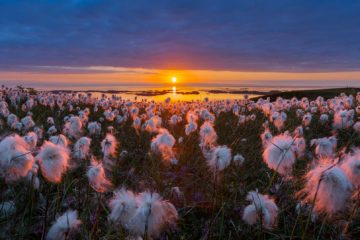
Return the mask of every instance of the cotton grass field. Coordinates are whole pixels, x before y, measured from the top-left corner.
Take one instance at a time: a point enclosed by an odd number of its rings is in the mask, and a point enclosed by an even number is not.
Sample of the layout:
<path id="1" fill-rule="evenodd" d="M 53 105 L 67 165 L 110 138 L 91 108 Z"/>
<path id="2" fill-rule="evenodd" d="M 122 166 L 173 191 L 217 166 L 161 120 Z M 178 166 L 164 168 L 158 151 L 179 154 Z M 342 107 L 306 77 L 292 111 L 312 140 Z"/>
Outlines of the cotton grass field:
<path id="1" fill-rule="evenodd" d="M 350 90 L 335 97 L 271 98 L 213 101 L 206 99 L 190 102 L 173 101 L 169 98 L 164 102 L 138 101 L 125 100 L 118 96 L 95 98 L 88 94 L 59 94 L 31 91 L 21 88 L 10 89 L 3 87 L 0 94 L 0 230 L 0 239 L 356 239 L 360 237 L 360 148 L 360 120 L 360 93 Z"/>

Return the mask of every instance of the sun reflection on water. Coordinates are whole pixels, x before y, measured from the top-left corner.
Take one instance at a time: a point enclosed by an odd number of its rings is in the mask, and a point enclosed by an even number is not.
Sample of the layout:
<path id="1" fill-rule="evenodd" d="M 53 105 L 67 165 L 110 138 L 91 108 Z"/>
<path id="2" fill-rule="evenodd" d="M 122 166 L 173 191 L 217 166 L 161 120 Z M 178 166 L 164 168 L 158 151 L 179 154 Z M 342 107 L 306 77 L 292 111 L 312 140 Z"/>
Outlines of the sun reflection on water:
<path id="1" fill-rule="evenodd" d="M 141 87 L 143 88 L 135 87 L 129 87 L 125 90 L 129 90 L 129 92 L 115 94 L 116 96 L 120 96 L 124 99 L 134 100 L 136 98 L 137 101 L 141 101 L 144 99 L 151 101 L 161 102 L 165 100 L 170 97 L 172 101 L 187 101 L 189 102 L 199 100 L 201 101 L 207 98 L 211 101 L 219 100 L 234 99 L 244 99 L 244 95 L 242 94 L 220 93 L 212 93 L 207 91 L 214 88 L 205 89 L 207 88 L 201 88 L 185 87 L 173 85 L 168 85 L 170 86 L 157 88 L 151 87 Z M 136 91 L 142 92 L 143 91 L 154 91 L 152 90 L 162 91 L 166 91 L 166 93 L 158 95 L 149 96 L 141 95 L 137 95 Z M 93 92 L 93 97 L 101 98 L 104 93 L 100 92 Z M 105 93 L 106 96 L 110 97 L 114 94 Z M 259 96 L 250 94 L 248 98 Z M 227 88 L 223 91 L 228 90 Z"/>

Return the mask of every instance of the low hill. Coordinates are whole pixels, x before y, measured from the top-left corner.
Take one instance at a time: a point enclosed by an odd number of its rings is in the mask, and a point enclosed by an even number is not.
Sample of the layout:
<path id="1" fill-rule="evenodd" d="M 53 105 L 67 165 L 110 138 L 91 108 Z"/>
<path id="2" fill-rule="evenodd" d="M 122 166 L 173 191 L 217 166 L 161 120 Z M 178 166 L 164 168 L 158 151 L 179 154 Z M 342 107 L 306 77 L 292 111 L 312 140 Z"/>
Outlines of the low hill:
<path id="1" fill-rule="evenodd" d="M 289 99 L 293 97 L 298 97 L 296 98 L 301 99 L 303 97 L 307 97 L 308 99 L 313 100 L 320 96 L 324 97 L 326 99 L 332 98 L 339 95 L 341 93 L 357 95 L 357 92 L 360 92 L 360 88 L 334 88 L 330 89 L 326 89 L 304 90 L 298 90 L 283 92 L 270 93 L 259 97 L 255 97 L 251 99 L 255 101 L 259 99 L 260 98 L 265 98 L 270 97 L 270 100 L 273 101 L 278 97 L 288 98 Z"/>

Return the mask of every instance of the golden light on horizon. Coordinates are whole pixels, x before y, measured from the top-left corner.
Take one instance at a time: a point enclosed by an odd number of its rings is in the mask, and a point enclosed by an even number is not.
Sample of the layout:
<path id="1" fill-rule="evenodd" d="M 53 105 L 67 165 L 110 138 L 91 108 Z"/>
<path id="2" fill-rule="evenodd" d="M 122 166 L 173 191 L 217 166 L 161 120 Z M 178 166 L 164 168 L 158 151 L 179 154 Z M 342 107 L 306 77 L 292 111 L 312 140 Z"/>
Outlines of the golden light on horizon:
<path id="1" fill-rule="evenodd" d="M 171 79 L 172 83 L 176 83 L 177 81 L 177 79 L 174 75 Z"/>
<path id="2" fill-rule="evenodd" d="M 267 85 L 267 80 L 271 80 L 275 79 L 279 81 L 284 81 L 284 83 L 302 81 L 325 81 L 337 81 L 339 84 L 345 80 L 350 81 L 358 81 L 360 78 L 360 71 L 349 72 L 259 72 L 224 71 L 206 70 L 162 70 L 160 68 L 156 74 L 143 73 L 139 73 L 132 71 L 102 73 L 94 72 L 71 72 L 67 73 L 57 72 L 43 72 L 30 70 L 25 72 L 17 71 L 0 71 L 0 82 L 14 85 L 18 84 L 20 78 L 25 80 L 21 83 L 30 87 L 35 86 L 39 88 L 51 81 L 58 84 L 72 83 L 76 82 L 82 84 L 99 84 L 97 83 L 108 84 L 133 82 L 150 83 L 156 83 L 160 82 L 167 86 L 193 84 L 200 84 L 204 83 L 208 84 L 217 83 L 218 85 L 220 78 L 224 84 L 226 83 L 230 84 L 237 83 L 248 83 L 252 81 L 260 81 Z M 173 79 L 177 79 L 174 84 Z M 152 68 L 148 71 L 154 71 Z"/>

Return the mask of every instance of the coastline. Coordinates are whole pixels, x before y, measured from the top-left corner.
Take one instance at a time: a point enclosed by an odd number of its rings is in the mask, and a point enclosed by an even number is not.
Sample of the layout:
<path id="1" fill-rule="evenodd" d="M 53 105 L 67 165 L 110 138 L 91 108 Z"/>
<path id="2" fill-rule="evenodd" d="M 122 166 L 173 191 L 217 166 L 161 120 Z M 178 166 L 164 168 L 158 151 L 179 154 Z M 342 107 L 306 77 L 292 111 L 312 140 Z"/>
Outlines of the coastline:
<path id="1" fill-rule="evenodd" d="M 290 90 L 286 91 L 280 90 L 260 91 L 254 90 L 214 90 L 216 89 L 208 90 L 180 91 L 177 91 L 176 94 L 183 95 L 198 95 L 202 92 L 213 94 L 235 94 L 242 95 L 246 94 L 253 95 L 258 95 L 250 99 L 255 100 L 261 98 L 265 98 L 269 97 L 272 101 L 279 97 L 289 98 L 294 97 L 302 98 L 303 97 L 307 97 L 310 99 L 314 99 L 318 96 L 321 95 L 326 98 L 331 98 L 343 92 L 347 94 L 355 94 L 360 91 L 360 88 L 348 87 L 343 88 L 335 88 L 317 89 L 295 90 Z M 74 90 L 50 90 L 46 92 L 57 93 L 76 93 L 81 92 L 88 93 L 92 93 L 94 92 L 104 94 L 132 94 L 138 96 L 159 96 L 168 94 L 174 92 L 171 90 L 149 90 L 143 91 L 121 90 L 86 90 L 82 91 Z"/>
<path id="2" fill-rule="evenodd" d="M 19 86 L 23 89 L 26 89 L 30 91 L 39 92 L 47 92 L 56 94 L 63 93 L 71 94 L 72 93 L 87 93 L 110 94 L 130 94 L 134 96 L 143 97 L 150 97 L 165 96 L 171 94 L 182 95 L 187 96 L 192 95 L 199 96 L 206 94 L 211 94 L 217 96 L 224 95 L 224 99 L 226 99 L 226 95 L 250 95 L 250 99 L 255 101 L 261 98 L 270 98 L 271 101 L 275 101 L 277 97 L 289 98 L 296 97 L 299 99 L 303 97 L 309 98 L 309 100 L 313 100 L 317 98 L 317 96 L 322 96 L 326 99 L 328 98 L 332 98 L 338 95 L 343 92 L 346 94 L 355 94 L 360 91 L 360 88 L 353 87 L 335 88 L 316 89 L 288 90 L 273 90 L 263 91 L 257 90 L 239 89 L 241 90 L 233 89 L 206 89 L 184 90 L 180 90 L 176 91 L 170 89 L 154 90 L 96 90 L 92 89 L 88 90 L 64 90 L 60 89 L 56 90 L 38 90 L 35 88 L 31 88 Z"/>

